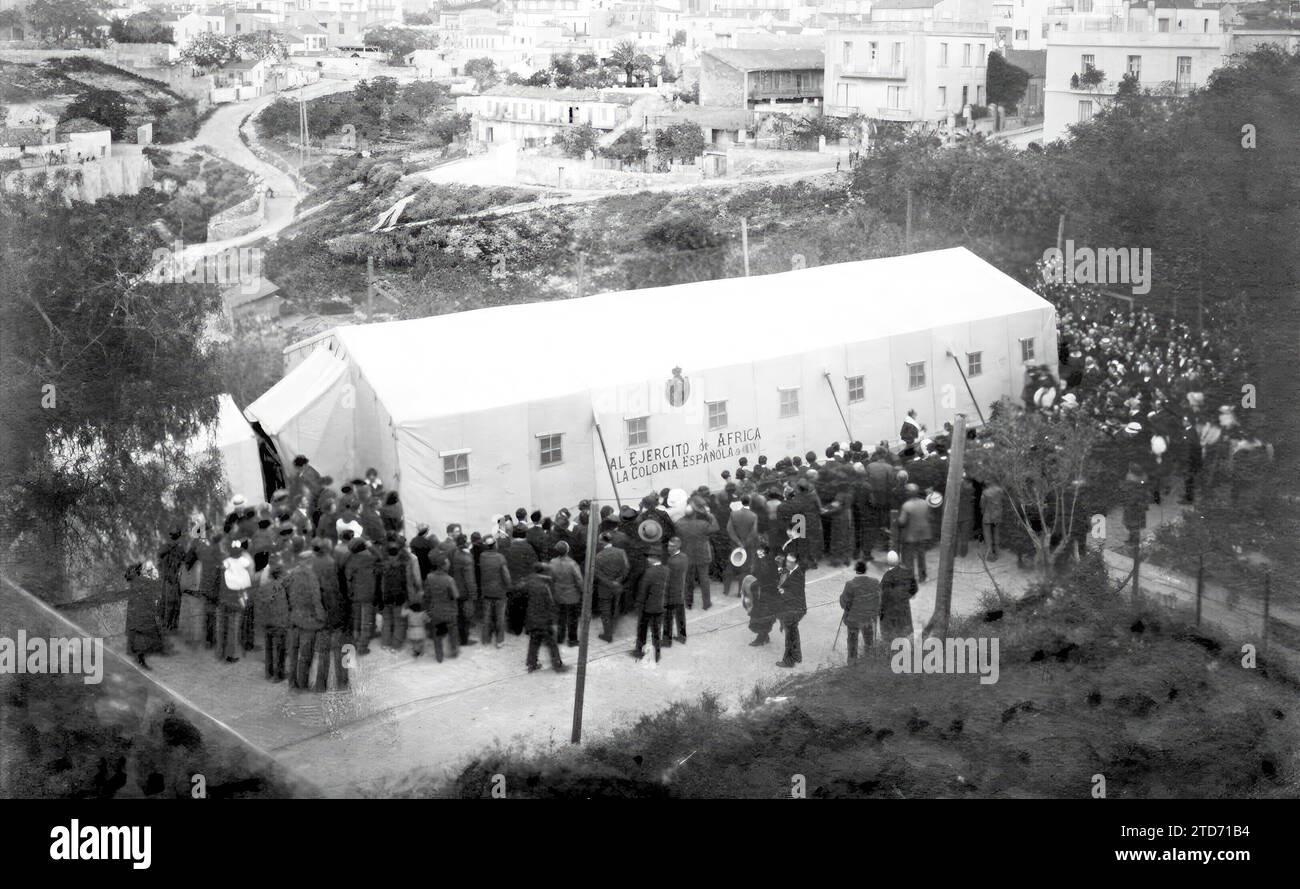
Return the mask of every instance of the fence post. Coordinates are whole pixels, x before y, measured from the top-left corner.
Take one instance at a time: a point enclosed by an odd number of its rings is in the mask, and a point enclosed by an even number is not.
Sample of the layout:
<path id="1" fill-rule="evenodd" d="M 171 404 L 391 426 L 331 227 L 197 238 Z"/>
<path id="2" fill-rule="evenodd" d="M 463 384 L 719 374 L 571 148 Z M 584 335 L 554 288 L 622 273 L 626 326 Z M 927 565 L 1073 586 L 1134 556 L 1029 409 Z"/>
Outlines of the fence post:
<path id="1" fill-rule="evenodd" d="M 1141 546 L 1140 534 L 1134 533 L 1133 578 L 1133 591 L 1132 596 L 1134 605 L 1140 605 L 1139 571 L 1141 560 L 1140 546 Z"/>
<path id="2" fill-rule="evenodd" d="M 1198 570 L 1196 580 L 1196 624 L 1199 629 L 1201 625 L 1202 613 L 1203 582 L 1204 580 L 1204 558 L 1202 553 L 1198 560 Z"/>
<path id="3" fill-rule="evenodd" d="M 1262 638 L 1262 650 L 1267 655 L 1268 647 L 1270 607 L 1271 571 L 1266 568 L 1264 579 L 1264 592 L 1263 615 Z"/>

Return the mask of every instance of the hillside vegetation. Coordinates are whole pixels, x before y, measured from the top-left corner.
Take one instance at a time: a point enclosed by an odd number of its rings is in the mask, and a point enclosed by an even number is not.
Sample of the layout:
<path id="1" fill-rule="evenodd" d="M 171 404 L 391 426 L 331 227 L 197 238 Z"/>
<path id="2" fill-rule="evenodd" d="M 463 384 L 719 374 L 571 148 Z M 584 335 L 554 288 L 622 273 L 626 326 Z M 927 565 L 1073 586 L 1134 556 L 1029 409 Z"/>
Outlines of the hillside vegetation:
<path id="1" fill-rule="evenodd" d="M 1295 686 L 1269 675 L 1267 667 L 1245 668 L 1237 645 L 1197 629 L 1189 618 L 1115 594 L 1094 555 L 1051 594 L 1036 592 L 1015 603 L 995 603 L 950 631 L 956 637 L 997 637 L 1000 642 L 1000 681 L 982 686 L 975 675 L 913 675 L 892 673 L 885 646 L 852 666 L 823 671 L 756 692 L 740 711 L 730 715 L 712 698 L 678 704 L 586 746 L 533 751 L 498 747 L 474 758 L 449 783 L 418 775 L 375 791 L 410 796 L 489 797 L 494 775 L 505 775 L 510 797 L 584 797 L 588 796 L 788 798 L 802 775 L 808 797 L 923 798 L 1040 797 L 1089 799 L 1102 776 L 1107 798 L 1300 797 L 1300 717 Z"/>

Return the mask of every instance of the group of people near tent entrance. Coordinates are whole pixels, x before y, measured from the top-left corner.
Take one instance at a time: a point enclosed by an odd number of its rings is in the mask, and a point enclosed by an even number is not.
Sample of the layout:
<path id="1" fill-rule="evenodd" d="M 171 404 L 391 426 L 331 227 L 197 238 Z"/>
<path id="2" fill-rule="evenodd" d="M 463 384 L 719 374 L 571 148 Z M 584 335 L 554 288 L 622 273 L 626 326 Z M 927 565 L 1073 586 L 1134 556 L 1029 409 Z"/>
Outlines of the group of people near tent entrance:
<path id="1" fill-rule="evenodd" d="M 799 623 L 806 611 L 805 574 L 823 564 L 856 569 L 843 600 L 846 615 L 876 614 L 886 637 L 911 626 L 907 600 L 926 579 L 947 480 L 951 426 L 932 436 L 909 410 L 895 441 L 867 449 L 856 441 L 777 460 L 743 458 L 711 488 L 649 492 L 635 504 L 579 504 L 547 514 L 536 508 L 507 509 L 493 528 L 467 533 L 454 521 L 439 534 L 422 522 L 408 539 L 400 494 L 387 490 L 374 469 L 339 486 L 300 455 L 269 502 L 254 504 L 236 494 L 218 525 L 199 517 L 172 529 L 156 563 L 132 565 L 127 578 L 143 590 L 128 610 L 128 639 L 141 664 L 171 636 L 212 649 L 220 662 L 234 662 L 262 646 L 267 679 L 301 689 L 346 686 L 345 645 L 365 656 L 373 643 L 442 661 L 470 644 L 504 645 L 508 634 L 528 634 L 528 669 L 538 669 L 543 646 L 554 669 L 565 669 L 560 648 L 577 644 L 589 531 L 594 522 L 593 607 L 601 641 L 613 642 L 625 617 L 635 617 L 634 656 L 686 643 L 686 611 L 712 608 L 712 584 L 746 600 L 754 645 L 768 645 L 775 627 L 785 634 L 784 667 L 801 662 Z M 1177 470 L 1185 472 L 1185 500 L 1215 475 L 1206 467 L 1221 464 L 1237 492 L 1240 479 L 1264 479 L 1271 450 L 1232 406 L 1212 407 L 1238 387 L 1239 355 L 1223 361 L 1183 325 L 1159 325 L 1154 316 L 1077 300 L 1061 312 L 1062 374 L 1031 368 L 1022 397 L 1026 411 L 1084 411 L 1108 437 L 1096 453 L 1103 468 L 1118 468 L 1126 526 L 1140 527 L 1146 504 L 1166 493 Z M 1032 554 L 1033 510 L 1023 517 L 995 480 L 967 471 L 957 492 L 957 554 L 965 556 L 976 539 L 990 561 L 1007 549 L 1020 561 Z M 880 552 L 888 564 L 877 599 L 864 565 Z M 1089 523 L 1080 520 L 1071 527 L 1082 550 Z M 1086 499 L 1109 486 L 1096 482 L 1075 495 Z M 1075 511 L 1090 516 L 1096 504 L 1085 503 Z M 979 445 L 984 428 L 966 433 Z"/>
<path id="2" fill-rule="evenodd" d="M 129 579 L 145 588 L 136 610 L 140 625 L 131 647 L 141 664 L 173 634 L 192 647 L 206 646 L 221 663 L 234 663 L 261 647 L 267 680 L 307 691 L 346 687 L 345 645 L 364 657 L 374 644 L 442 661 L 475 644 L 503 646 L 509 634 L 528 635 L 527 667 L 539 670 L 542 647 L 555 670 L 565 669 L 560 646 L 577 646 L 589 533 L 594 528 L 593 611 L 603 642 L 634 632 L 633 655 L 661 657 L 664 649 L 687 642 L 686 611 L 712 608 L 714 585 L 721 582 L 723 596 L 745 596 L 756 646 L 768 644 L 778 625 L 786 637 L 782 667 L 802 661 L 798 625 L 806 611 L 805 574 L 823 564 L 858 567 L 860 576 L 875 551 L 888 554 L 881 615 L 889 627 L 911 626 L 907 601 L 926 578 L 926 551 L 934 542 L 938 508 L 927 498 L 946 478 L 946 438 L 939 435 L 894 452 L 883 442 L 869 453 L 858 441 L 768 463 L 765 455 L 722 472 L 717 489 L 648 492 L 636 505 L 578 503 L 549 515 L 519 507 L 485 531 L 466 532 L 453 522 L 439 535 L 422 522 L 407 539 L 402 503 L 373 470 L 338 487 L 303 456 L 296 457 L 284 488 L 260 505 L 236 494 L 218 525 L 196 516 L 171 528 L 155 563 L 133 565 Z M 985 534 L 994 557 L 1000 494 L 992 485 L 984 489 Z M 974 489 L 965 488 L 967 543 L 975 516 Z M 619 627 L 626 617 L 635 620 L 635 631 Z"/>

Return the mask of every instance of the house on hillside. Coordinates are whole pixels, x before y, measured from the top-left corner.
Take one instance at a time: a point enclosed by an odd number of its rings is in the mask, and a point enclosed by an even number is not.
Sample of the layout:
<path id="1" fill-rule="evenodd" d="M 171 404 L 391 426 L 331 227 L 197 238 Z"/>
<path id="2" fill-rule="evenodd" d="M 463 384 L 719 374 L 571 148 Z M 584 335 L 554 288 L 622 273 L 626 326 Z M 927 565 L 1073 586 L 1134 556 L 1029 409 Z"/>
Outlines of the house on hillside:
<path id="1" fill-rule="evenodd" d="M 253 289 L 242 282 L 227 288 L 221 294 L 224 315 L 233 332 L 238 333 L 261 330 L 279 321 L 284 300 L 279 294 L 279 287 L 263 277 Z"/>
<path id="2" fill-rule="evenodd" d="M 711 49 L 702 53 L 700 65 L 700 104 L 704 105 L 739 108 L 753 110 L 762 105 L 806 104 L 819 105 L 823 99 L 825 58 L 823 48 L 765 48 L 761 49 Z"/>

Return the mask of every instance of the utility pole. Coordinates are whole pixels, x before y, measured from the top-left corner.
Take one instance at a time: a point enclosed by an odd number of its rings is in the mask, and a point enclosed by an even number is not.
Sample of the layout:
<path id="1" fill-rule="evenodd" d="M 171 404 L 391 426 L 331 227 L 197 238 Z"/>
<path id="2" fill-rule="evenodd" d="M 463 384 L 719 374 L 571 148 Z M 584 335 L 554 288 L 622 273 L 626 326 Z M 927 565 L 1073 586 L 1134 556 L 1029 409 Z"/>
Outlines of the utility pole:
<path id="1" fill-rule="evenodd" d="M 589 638 L 594 579 L 594 559 L 596 547 L 596 534 L 598 523 L 595 517 L 589 514 L 588 520 L 587 543 L 584 565 L 583 599 L 581 611 L 579 645 L 574 707 L 571 737 L 571 743 L 578 745 L 581 741 L 582 724 L 585 690 L 586 669 L 588 660 Z"/>
<path id="2" fill-rule="evenodd" d="M 368 319 L 373 317 L 374 292 L 376 285 L 373 256 L 367 256 L 367 277 L 366 300 L 366 314 Z"/>
<path id="3" fill-rule="evenodd" d="M 1064 246 L 1064 237 L 1065 213 L 1060 213 L 1058 221 L 1058 230 L 1056 244 L 1058 253 L 1062 253 Z"/>
<path id="4" fill-rule="evenodd" d="M 744 276 L 748 277 L 750 274 L 750 264 L 748 234 L 747 219 L 742 217 L 741 223 L 742 246 L 744 265 Z"/>
<path id="5" fill-rule="evenodd" d="M 905 252 L 910 252 L 911 245 L 913 212 L 912 205 L 912 192 L 909 188 L 906 198 L 905 248 Z"/>
<path id="6" fill-rule="evenodd" d="M 958 413 L 955 419 L 944 498 L 935 605 L 934 612 L 925 629 L 925 635 L 944 639 L 948 630 L 951 609 L 953 576 L 956 545 L 957 524 L 963 476 L 966 419 L 965 414 Z"/>
<path id="7" fill-rule="evenodd" d="M 299 90 L 300 143 L 299 153 L 300 159 L 299 168 L 300 174 L 308 159 L 310 154 L 308 141 L 309 137 L 307 106 L 303 90 Z"/>

